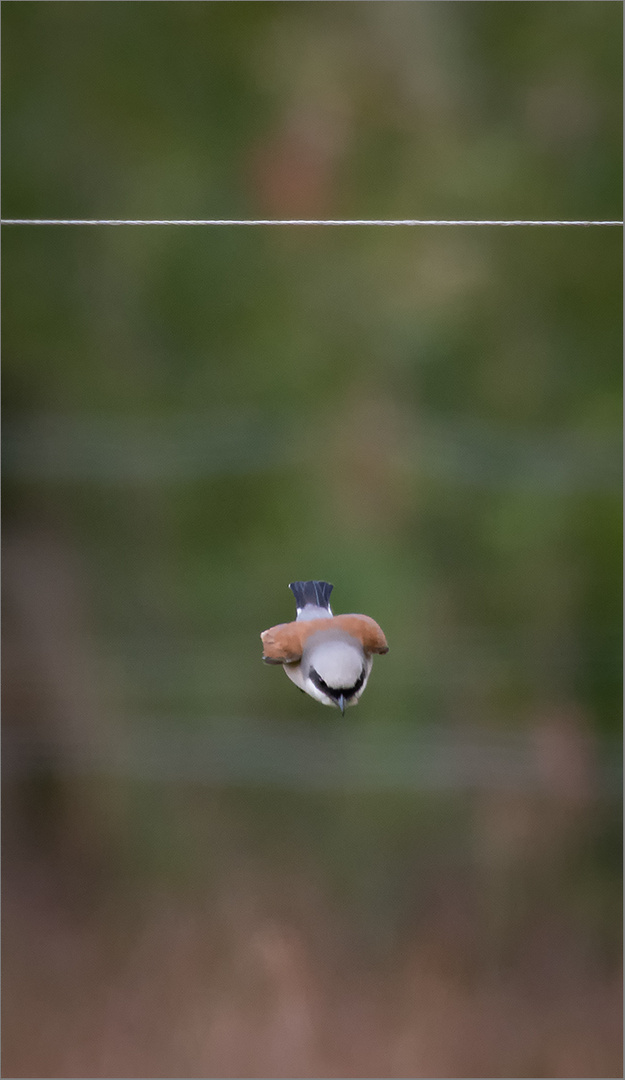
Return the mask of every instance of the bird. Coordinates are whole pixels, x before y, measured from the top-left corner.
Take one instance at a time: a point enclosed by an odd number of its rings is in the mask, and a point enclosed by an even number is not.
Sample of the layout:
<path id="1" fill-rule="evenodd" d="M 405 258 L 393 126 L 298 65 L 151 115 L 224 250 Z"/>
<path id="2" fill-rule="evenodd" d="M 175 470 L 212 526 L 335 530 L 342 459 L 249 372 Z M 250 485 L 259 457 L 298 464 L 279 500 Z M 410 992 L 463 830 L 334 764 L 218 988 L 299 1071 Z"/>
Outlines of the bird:
<path id="1" fill-rule="evenodd" d="M 276 625 L 261 633 L 264 663 L 284 666 L 285 672 L 298 688 L 326 706 L 337 707 L 344 716 L 346 707 L 356 705 L 367 685 L 375 653 L 384 654 L 388 652 L 386 637 L 378 624 L 368 616 L 357 614 L 333 615 L 329 597 L 334 585 L 324 581 L 294 581 L 289 587 L 295 597 L 297 612 L 295 621 Z"/>

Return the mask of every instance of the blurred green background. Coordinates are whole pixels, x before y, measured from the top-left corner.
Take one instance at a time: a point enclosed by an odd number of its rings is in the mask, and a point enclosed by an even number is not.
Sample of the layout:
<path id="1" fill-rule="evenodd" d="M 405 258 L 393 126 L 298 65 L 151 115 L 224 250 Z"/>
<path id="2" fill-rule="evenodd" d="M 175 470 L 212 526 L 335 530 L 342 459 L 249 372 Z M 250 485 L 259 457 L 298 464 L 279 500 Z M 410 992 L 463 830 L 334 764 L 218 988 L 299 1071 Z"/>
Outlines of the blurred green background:
<path id="1" fill-rule="evenodd" d="M 6 226 L 3 230 L 4 878 L 5 1071 L 14 1076 L 613 1076 L 621 1063 L 621 230 L 617 228 L 114 228 Z M 612 2 L 176 2 L 9 2 L 3 5 L 4 217 L 124 218 L 621 218 L 622 5 Z M 390 641 L 360 704 L 343 719 L 296 692 L 281 671 L 262 665 L 259 632 L 294 615 L 288 581 L 314 577 L 334 582 L 333 608 L 376 617 Z"/>

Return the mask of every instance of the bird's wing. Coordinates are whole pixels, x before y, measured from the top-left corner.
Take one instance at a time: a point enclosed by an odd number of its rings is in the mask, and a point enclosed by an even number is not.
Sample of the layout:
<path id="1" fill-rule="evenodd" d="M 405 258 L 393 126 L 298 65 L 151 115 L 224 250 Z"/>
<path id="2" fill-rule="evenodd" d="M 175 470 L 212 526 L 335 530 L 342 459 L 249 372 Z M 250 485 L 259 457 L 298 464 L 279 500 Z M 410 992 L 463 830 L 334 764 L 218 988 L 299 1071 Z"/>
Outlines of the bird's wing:
<path id="1" fill-rule="evenodd" d="M 334 625 L 359 640 L 366 654 L 374 653 L 383 654 L 387 653 L 389 649 L 384 633 L 378 624 L 370 617 L 359 614 L 346 614 L 335 616 L 332 621 Z"/>
<path id="2" fill-rule="evenodd" d="M 297 621 L 276 625 L 260 634 L 263 645 L 263 660 L 268 663 L 279 664 L 299 662 L 306 640 L 313 634 L 323 630 L 340 630 L 359 640 L 366 654 L 389 652 L 385 636 L 378 624 L 368 616 L 354 614 L 336 616 L 326 619 L 315 619 L 303 622 Z"/>
<path id="3" fill-rule="evenodd" d="M 303 645 L 302 634 L 297 631 L 299 627 L 312 625 L 312 621 L 306 624 L 293 622 L 277 625 L 261 633 L 261 638 L 263 645 L 263 660 L 268 663 L 273 664 L 295 663 L 301 659 Z"/>

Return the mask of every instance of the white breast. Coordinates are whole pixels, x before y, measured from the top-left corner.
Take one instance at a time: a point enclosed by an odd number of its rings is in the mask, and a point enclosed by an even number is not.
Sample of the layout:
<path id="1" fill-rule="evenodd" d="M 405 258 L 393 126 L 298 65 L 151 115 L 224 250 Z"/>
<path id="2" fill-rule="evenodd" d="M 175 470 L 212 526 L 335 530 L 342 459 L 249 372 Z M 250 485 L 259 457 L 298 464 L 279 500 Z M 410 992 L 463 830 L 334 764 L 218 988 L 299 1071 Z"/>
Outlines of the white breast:
<path id="1" fill-rule="evenodd" d="M 309 667 L 313 667 L 321 678 L 329 687 L 336 689 L 353 687 L 361 675 L 364 661 L 364 655 L 362 649 L 348 641 L 330 638 L 326 641 L 315 641 L 309 650 L 306 650 Z"/>

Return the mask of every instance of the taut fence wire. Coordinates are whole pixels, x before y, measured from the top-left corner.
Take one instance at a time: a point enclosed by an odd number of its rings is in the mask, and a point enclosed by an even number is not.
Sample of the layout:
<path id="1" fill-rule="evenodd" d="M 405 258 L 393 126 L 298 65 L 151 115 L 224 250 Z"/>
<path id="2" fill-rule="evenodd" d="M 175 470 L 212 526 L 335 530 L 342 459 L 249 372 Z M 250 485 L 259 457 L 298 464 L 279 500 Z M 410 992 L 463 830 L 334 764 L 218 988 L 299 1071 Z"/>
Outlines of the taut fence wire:
<path id="1" fill-rule="evenodd" d="M 623 226 L 623 220 L 484 220 L 392 219 L 51 219 L 5 218 L 0 221 L 2 225 L 69 226 L 327 226 L 331 227 L 344 226 L 410 227 L 423 226 L 492 226 L 507 227 L 530 226 L 567 227 Z"/>

